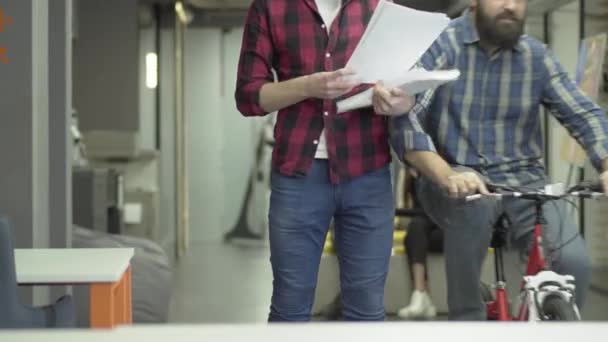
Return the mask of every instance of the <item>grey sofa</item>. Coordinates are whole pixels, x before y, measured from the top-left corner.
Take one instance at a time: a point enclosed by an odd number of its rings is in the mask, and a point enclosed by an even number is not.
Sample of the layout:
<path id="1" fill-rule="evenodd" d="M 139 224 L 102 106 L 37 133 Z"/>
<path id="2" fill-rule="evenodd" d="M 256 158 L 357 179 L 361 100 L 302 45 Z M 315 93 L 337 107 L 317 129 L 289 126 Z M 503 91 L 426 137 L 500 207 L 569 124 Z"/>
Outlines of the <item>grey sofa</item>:
<path id="1" fill-rule="evenodd" d="M 122 235 L 115 235 L 96 231 L 76 226 L 73 228 L 72 243 L 73 248 L 112 248 L 131 247 L 135 249 L 134 257 L 131 262 L 132 272 L 132 303 L 133 323 L 166 323 L 168 319 L 171 296 L 173 288 L 173 274 L 169 259 L 165 252 L 154 242 L 141 238 Z M 78 319 L 78 326 L 87 326 L 89 321 L 89 313 L 88 286 L 76 286 L 74 290 L 74 297 L 77 305 Z"/>

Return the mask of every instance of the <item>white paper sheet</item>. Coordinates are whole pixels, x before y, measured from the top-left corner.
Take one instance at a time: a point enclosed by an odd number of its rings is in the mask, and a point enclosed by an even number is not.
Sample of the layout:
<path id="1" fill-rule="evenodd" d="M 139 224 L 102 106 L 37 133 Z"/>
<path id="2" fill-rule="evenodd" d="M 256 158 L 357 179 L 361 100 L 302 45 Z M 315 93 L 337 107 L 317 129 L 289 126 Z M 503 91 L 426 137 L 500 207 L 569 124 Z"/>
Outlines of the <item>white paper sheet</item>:
<path id="1" fill-rule="evenodd" d="M 421 57 L 449 24 L 450 20 L 445 14 L 420 11 L 390 2 L 381 0 L 376 8 L 364 33 L 346 66 L 355 71 L 357 80 L 363 83 L 376 83 L 382 80 L 387 86 L 400 87 L 409 94 L 413 95 L 456 79 L 460 76 L 457 70 L 436 71 L 430 72 L 412 69 Z M 338 113 L 371 105 L 372 89 L 338 102 Z"/>
<path id="2" fill-rule="evenodd" d="M 387 80 L 405 71 L 410 70 L 441 33 L 448 25 L 450 20 L 445 14 L 420 11 L 390 2 L 380 0 L 365 31 L 346 66 L 351 68 L 356 72 L 359 79 L 365 83 L 374 83 L 380 80 Z"/>
<path id="3" fill-rule="evenodd" d="M 459 78 L 460 74 L 459 70 L 447 70 L 427 71 L 423 69 L 415 69 L 405 72 L 400 76 L 384 81 L 385 86 L 390 87 L 398 87 L 410 95 L 414 95 L 439 86 L 448 82 L 453 81 Z M 369 89 L 365 91 L 345 99 L 337 102 L 337 112 L 341 113 L 355 109 L 367 107 L 372 105 L 372 99 L 373 89 Z"/>

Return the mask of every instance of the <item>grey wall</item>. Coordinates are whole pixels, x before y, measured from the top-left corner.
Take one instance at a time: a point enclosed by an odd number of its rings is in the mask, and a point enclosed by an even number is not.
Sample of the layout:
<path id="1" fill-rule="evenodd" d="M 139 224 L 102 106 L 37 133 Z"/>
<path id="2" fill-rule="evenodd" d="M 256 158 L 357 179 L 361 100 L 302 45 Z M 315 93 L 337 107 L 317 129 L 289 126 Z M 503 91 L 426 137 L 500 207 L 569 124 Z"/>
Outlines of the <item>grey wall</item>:
<path id="1" fill-rule="evenodd" d="M 48 114 L 48 2 L 41 0 L 13 0 L 1 2 L 6 15 L 12 16 L 12 24 L 8 25 L 2 33 L 2 45 L 8 48 L 9 65 L 0 64 L 0 107 L 2 111 L 0 118 L 0 159 L 2 163 L 0 169 L 0 214 L 8 216 L 15 231 L 16 247 L 49 247 L 49 169 L 48 152 L 49 137 Z M 38 290 L 26 289 L 26 300 L 42 304 L 48 300 L 47 288 Z"/>
<path id="2" fill-rule="evenodd" d="M 139 132 L 139 147 L 147 150 L 156 149 L 156 89 L 146 88 L 145 57 L 148 52 L 154 52 L 156 47 L 154 27 L 149 20 L 145 20 L 147 26 L 141 26 L 138 18 L 139 6 L 136 0 L 78 0 L 76 8 L 77 17 L 75 33 L 77 37 L 74 46 L 74 99 L 81 131 L 106 129 Z M 175 127 L 174 94 L 174 34 L 172 29 L 163 29 L 161 35 L 161 50 L 159 54 L 160 120 L 160 133 L 161 137 L 159 177 L 160 195 L 160 243 L 169 255 L 174 255 L 176 211 L 175 184 L 175 156 L 174 131 Z"/>
<path id="3" fill-rule="evenodd" d="M 137 4 L 137 0 L 79 0 L 77 7 L 77 37 L 74 47 L 74 92 L 75 106 L 79 116 L 79 125 L 82 130 L 111 130 L 136 131 L 139 127 L 139 94 L 138 90 L 139 70 Z"/>
<path id="4" fill-rule="evenodd" d="M 72 106 L 72 19 L 72 0 L 53 0 L 53 6 L 49 6 L 49 66 L 49 134 L 50 178 L 54 181 L 50 183 L 49 199 L 50 203 L 50 225 L 53 232 L 51 238 L 51 247 L 71 247 L 72 206 L 71 187 L 71 169 L 72 149 L 72 141 L 70 129 Z"/>
<path id="5" fill-rule="evenodd" d="M 3 165 L 0 169 L 0 207 L 3 214 L 8 215 L 16 231 L 16 242 L 18 247 L 43 246 L 49 243 L 41 222 L 48 213 L 48 208 L 37 208 L 45 205 L 34 196 L 43 188 L 45 179 L 41 174 L 48 173 L 48 161 L 45 156 L 45 150 L 39 150 L 39 141 L 48 137 L 48 133 L 43 132 L 44 124 L 48 122 L 48 102 L 46 50 L 46 30 L 44 26 L 47 19 L 44 13 L 46 9 L 46 1 L 14 1 L 2 2 L 6 14 L 12 17 L 12 24 L 7 26 L 2 34 L 2 44 L 8 48 L 9 65 L 0 64 L 2 76 L 0 80 L 0 108 L 4 108 L 0 117 L 0 154 Z M 44 134 L 34 141 L 35 134 Z M 40 174 L 44 178 L 40 180 L 34 178 Z M 36 171 L 37 166 L 42 168 L 41 172 Z M 34 228 L 35 223 L 40 225 L 39 229 Z M 39 57 L 33 58 L 37 52 Z M 36 209 L 42 210 L 37 214 Z"/>
<path id="6" fill-rule="evenodd" d="M 70 127 L 72 106 L 72 81 L 71 77 L 72 45 L 72 0 L 53 0 L 53 6 L 49 6 L 49 28 L 48 32 L 49 48 L 49 145 L 49 175 L 50 181 L 48 194 L 49 208 L 50 247 L 57 248 L 71 247 L 72 237 L 72 182 L 71 171 L 72 147 Z M 51 289 L 53 297 L 58 297 L 72 290 L 68 287 L 62 287 L 56 286 Z"/>

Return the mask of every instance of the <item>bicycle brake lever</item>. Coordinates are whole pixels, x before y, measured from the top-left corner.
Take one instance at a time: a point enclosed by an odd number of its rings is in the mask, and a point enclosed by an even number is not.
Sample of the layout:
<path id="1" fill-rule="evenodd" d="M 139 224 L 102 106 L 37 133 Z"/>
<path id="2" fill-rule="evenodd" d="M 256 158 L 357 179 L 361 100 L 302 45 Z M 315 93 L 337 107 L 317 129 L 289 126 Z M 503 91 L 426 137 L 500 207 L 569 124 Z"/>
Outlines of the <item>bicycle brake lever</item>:
<path id="1" fill-rule="evenodd" d="M 496 192 L 499 190 L 504 189 L 508 189 L 509 187 L 502 185 L 494 183 L 487 183 L 485 184 L 488 191 L 494 193 L 492 192 Z"/>
<path id="2" fill-rule="evenodd" d="M 588 180 L 589 181 L 584 181 L 582 182 L 570 189 L 570 192 L 577 191 L 586 190 L 592 192 L 598 192 L 603 193 L 603 187 L 602 183 L 598 181 Z"/>

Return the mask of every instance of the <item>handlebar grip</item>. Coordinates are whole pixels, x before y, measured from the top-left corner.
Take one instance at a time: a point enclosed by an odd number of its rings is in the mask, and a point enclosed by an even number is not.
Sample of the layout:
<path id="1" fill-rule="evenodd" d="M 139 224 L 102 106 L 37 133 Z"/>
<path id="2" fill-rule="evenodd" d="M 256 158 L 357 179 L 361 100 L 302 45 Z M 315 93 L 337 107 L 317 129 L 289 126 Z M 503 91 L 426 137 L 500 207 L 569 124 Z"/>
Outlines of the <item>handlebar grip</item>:
<path id="1" fill-rule="evenodd" d="M 484 195 L 480 194 L 473 194 L 475 195 L 470 195 L 465 197 L 465 201 L 468 202 L 473 201 L 479 199 Z"/>
<path id="2" fill-rule="evenodd" d="M 580 192 L 576 193 L 577 196 L 581 198 L 588 199 L 596 199 L 606 196 L 603 194 L 605 193 L 593 191 L 595 192 Z"/>
<path id="3" fill-rule="evenodd" d="M 594 182 L 589 186 L 589 190 L 593 192 L 602 193 L 603 193 L 604 189 L 603 190 L 603 185 L 601 182 L 597 181 L 598 182 Z"/>
<path id="4" fill-rule="evenodd" d="M 590 180 L 588 181 L 584 181 L 582 182 L 578 185 L 574 187 L 574 190 L 586 190 L 591 192 L 595 192 L 602 193 L 603 191 L 603 185 L 600 181 Z"/>

